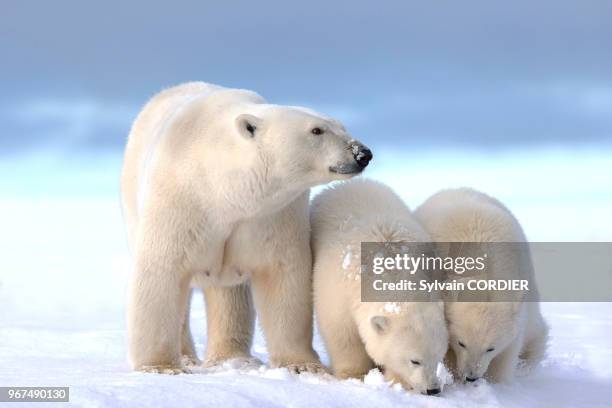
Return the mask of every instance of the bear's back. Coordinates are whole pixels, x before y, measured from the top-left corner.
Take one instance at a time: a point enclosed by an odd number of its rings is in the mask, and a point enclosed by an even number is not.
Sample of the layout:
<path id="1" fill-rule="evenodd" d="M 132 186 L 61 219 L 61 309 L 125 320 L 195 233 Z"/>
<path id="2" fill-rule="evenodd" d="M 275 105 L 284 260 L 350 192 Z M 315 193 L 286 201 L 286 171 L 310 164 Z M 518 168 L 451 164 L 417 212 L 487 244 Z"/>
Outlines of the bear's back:
<path id="1" fill-rule="evenodd" d="M 121 179 L 121 189 L 124 218 L 128 227 L 128 236 L 130 240 L 138 220 L 138 195 L 142 193 L 151 159 L 163 138 L 168 138 L 170 124 L 189 106 L 196 101 L 200 104 L 205 104 L 210 101 L 216 105 L 230 105 L 237 102 L 262 103 L 261 97 L 250 91 L 226 88 L 216 85 L 203 82 L 189 82 L 163 90 L 151 98 L 137 116 L 131 128 L 126 147 Z"/>
<path id="2" fill-rule="evenodd" d="M 216 92 L 226 89 L 222 87 L 202 82 L 190 82 L 163 90 L 151 98 L 143 108 L 135 120 L 131 129 L 126 150 L 126 160 L 129 154 L 138 154 L 152 146 L 164 127 L 175 113 L 185 104 L 196 97 L 208 97 Z"/>
<path id="3" fill-rule="evenodd" d="M 522 243 L 527 241 L 520 224 L 510 211 L 501 202 L 485 194 L 469 188 L 443 190 L 435 194 L 423 203 L 415 212 L 415 216 L 436 242 L 515 243 Z M 482 256 L 483 249 L 487 253 L 486 268 L 481 272 L 463 275 L 466 280 L 477 276 L 481 279 L 533 279 L 534 271 L 528 246 L 500 244 L 499 245 L 473 246 L 459 246 L 461 253 L 456 255 L 473 257 Z M 480 295 L 492 299 L 500 299 L 495 291 L 481 291 Z M 536 286 L 532 286 L 533 299 L 537 297 Z M 501 296 L 502 301 L 509 298 Z"/>
<path id="4" fill-rule="evenodd" d="M 321 293 L 330 291 L 338 294 L 342 291 L 348 301 L 355 305 L 359 303 L 360 296 L 361 254 L 361 242 L 430 242 L 429 236 L 417 222 L 404 202 L 392 189 L 382 183 L 365 179 L 355 179 L 335 186 L 324 191 L 314 198 L 311 207 L 311 245 L 315 262 L 314 275 L 315 286 Z"/>
<path id="5" fill-rule="evenodd" d="M 355 179 L 337 185 L 324 191 L 313 199 L 311 210 L 311 225 L 315 235 L 325 235 L 339 233 L 343 235 L 352 235 L 353 239 L 376 242 L 393 241 L 428 241 L 428 236 L 415 220 L 409 208 L 399 196 L 389 187 L 382 183 L 366 179 Z"/>
<path id="6" fill-rule="evenodd" d="M 494 198 L 475 190 L 468 188 L 442 190 L 429 198 L 415 210 L 415 216 L 436 241 L 441 242 L 522 242 L 526 240 L 520 225 L 512 213 L 500 202 Z"/>
<path id="7" fill-rule="evenodd" d="M 137 222 L 137 197 L 142 177 L 146 167 L 147 161 L 150 157 L 158 139 L 161 135 L 163 128 L 181 105 L 187 101 L 199 95 L 210 95 L 225 88 L 201 82 L 190 82 L 166 89 L 153 96 L 142 109 L 134 121 L 128 138 L 123 165 L 121 181 L 122 207 L 128 230 L 128 237 L 130 241 Z"/>

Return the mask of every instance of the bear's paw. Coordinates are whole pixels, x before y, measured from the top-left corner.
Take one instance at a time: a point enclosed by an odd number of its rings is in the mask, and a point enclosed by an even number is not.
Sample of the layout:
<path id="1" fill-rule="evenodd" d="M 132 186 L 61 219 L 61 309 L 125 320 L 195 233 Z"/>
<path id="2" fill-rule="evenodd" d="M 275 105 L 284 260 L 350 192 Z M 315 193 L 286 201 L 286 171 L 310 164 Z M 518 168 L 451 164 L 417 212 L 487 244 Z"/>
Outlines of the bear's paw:
<path id="1" fill-rule="evenodd" d="M 328 374 L 329 370 L 320 362 L 304 362 L 302 363 L 297 363 L 289 364 L 285 366 L 290 373 L 298 374 L 302 373 L 323 374 Z"/>
<path id="2" fill-rule="evenodd" d="M 191 370 L 185 367 L 178 366 L 164 365 L 154 365 L 150 366 L 143 366 L 138 370 L 146 373 L 163 374 L 170 375 L 187 374 L 191 374 Z"/>

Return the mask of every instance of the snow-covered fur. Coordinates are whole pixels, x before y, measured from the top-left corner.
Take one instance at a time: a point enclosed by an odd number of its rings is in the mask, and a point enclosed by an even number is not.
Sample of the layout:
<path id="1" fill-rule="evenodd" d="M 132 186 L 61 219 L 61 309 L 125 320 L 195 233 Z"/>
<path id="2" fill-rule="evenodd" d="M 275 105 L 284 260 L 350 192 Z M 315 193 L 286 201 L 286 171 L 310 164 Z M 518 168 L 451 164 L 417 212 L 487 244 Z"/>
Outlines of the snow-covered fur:
<path id="1" fill-rule="evenodd" d="M 422 393 L 436 394 L 440 389 L 436 368 L 442 362 L 448 346 L 448 340 L 442 301 L 409 303 L 405 302 L 360 302 L 360 242 L 429 242 L 429 236 L 415 220 L 407 206 L 390 188 L 381 183 L 359 179 L 343 183 L 324 191 L 313 200 L 311 210 L 312 244 L 314 264 L 314 298 L 318 326 L 328 352 L 335 375 L 341 378 L 364 376 L 375 364 L 384 367 L 385 377 Z"/>
<path id="2" fill-rule="evenodd" d="M 446 302 L 445 309 L 450 339 L 450 347 L 446 362 L 460 381 L 473 381 L 483 376 L 493 382 L 507 382 L 512 379 L 520 357 L 530 366 L 540 361 L 545 353 L 548 329 L 541 314 L 536 294 L 527 302 Z M 415 211 L 415 215 L 434 240 L 440 242 L 525 242 L 526 238 L 518 222 L 508 209 L 497 200 L 475 190 L 465 188 L 442 191 L 432 196 Z M 513 254 L 497 251 L 495 260 L 497 273 L 502 267 L 504 279 L 523 278 L 535 282 L 532 262 L 528 253 L 521 251 Z M 479 279 L 490 278 L 486 269 Z"/>
<path id="3" fill-rule="evenodd" d="M 249 357 L 254 317 L 251 305 L 250 288 L 268 345 L 271 366 L 288 366 L 294 370 L 317 370 L 322 367 L 312 346 L 311 260 L 308 211 L 309 190 L 312 186 L 350 177 L 360 172 L 371 158 L 370 150 L 351 138 L 339 122 L 304 108 L 270 105 L 254 92 L 200 83 L 188 83 L 165 90 L 151 99 L 135 120 L 127 144 L 121 182 L 123 210 L 130 246 L 135 258 L 128 305 L 129 359 L 135 369 L 157 372 L 186 372 L 181 363 L 181 354 L 196 360 L 188 324 L 188 302 L 191 285 L 205 288 L 208 325 L 207 359 L 212 362 L 235 357 Z"/>

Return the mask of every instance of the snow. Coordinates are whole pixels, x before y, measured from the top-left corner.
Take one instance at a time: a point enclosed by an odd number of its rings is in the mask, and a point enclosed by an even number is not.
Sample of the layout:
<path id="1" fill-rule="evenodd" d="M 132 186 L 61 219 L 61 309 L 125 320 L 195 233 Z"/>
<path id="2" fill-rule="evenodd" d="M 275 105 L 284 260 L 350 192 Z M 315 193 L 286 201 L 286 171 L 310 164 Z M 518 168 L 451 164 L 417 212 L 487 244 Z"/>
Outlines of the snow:
<path id="1" fill-rule="evenodd" d="M 347 246 L 345 250 L 345 254 L 343 259 L 342 262 L 342 267 L 345 271 L 346 270 L 350 267 L 351 263 L 351 259 L 352 255 L 351 248 L 350 246 Z"/>
<path id="2" fill-rule="evenodd" d="M 396 302 L 386 302 L 383 307 L 383 311 L 388 313 L 399 314 L 401 311 L 401 306 Z"/>
<path id="3" fill-rule="evenodd" d="M 73 158 L 46 155 L 0 162 L 0 171 L 11 176 L 0 180 L 0 318 L 0 386 L 69 386 L 72 405 L 91 407 L 113 406 L 310 407 L 317 406 L 360 407 L 410 406 L 415 407 L 597 407 L 610 406 L 612 381 L 612 303 L 545 303 L 542 310 L 551 327 L 550 351 L 542 366 L 528 373 L 522 372 L 512 385 L 494 385 L 479 380 L 476 384 L 446 386 L 440 398 L 416 395 L 388 385 L 376 369 L 369 373 L 364 382 L 353 380 L 339 381 L 328 375 L 294 375 L 285 370 L 253 365 L 242 367 L 235 362 L 213 369 L 195 369 L 191 375 L 168 376 L 132 372 L 127 365 L 124 308 L 129 263 L 118 201 L 119 155 Z M 612 240 L 612 219 L 611 152 L 551 153 L 543 157 L 530 153 L 505 157 L 461 157 L 432 159 L 429 155 L 410 159 L 378 151 L 370 176 L 389 183 L 414 207 L 438 188 L 457 185 L 473 185 L 501 198 L 514 210 L 532 240 Z M 201 293 L 193 300 L 192 327 L 200 357 L 205 346 L 205 313 Z M 265 363 L 267 355 L 261 332 L 257 331 L 253 349 L 254 355 Z M 314 345 L 325 363 L 329 362 L 318 333 Z M 460 170 L 450 171 L 451 166 L 458 166 Z"/>
<path id="4" fill-rule="evenodd" d="M 0 385 L 59 385 L 71 387 L 71 403 L 80 406 L 237 406 L 288 406 L 301 407 L 324 406 L 366 406 L 388 407 L 401 405 L 418 407 L 493 406 L 540 406 L 563 407 L 605 406 L 612 383 L 612 358 L 609 340 L 612 333 L 612 308 L 609 304 L 544 304 L 545 314 L 552 327 L 550 355 L 539 369 L 518 378 L 513 385 L 492 385 L 481 381 L 474 385 L 452 385 L 445 388 L 441 397 L 436 398 L 412 394 L 387 385 L 380 374 L 373 369 L 363 383 L 356 380 L 338 381 L 329 376 L 293 375 L 284 369 L 251 368 L 237 369 L 230 365 L 217 370 L 195 370 L 194 374 L 174 376 L 147 374 L 131 372 L 125 362 L 125 331 L 121 328 L 98 328 L 96 323 L 77 329 L 56 328 L 42 320 L 37 324 L 15 322 L 0 329 Z M 203 352 L 204 320 L 201 312 L 193 321 L 197 340 L 198 351 Z M 263 340 L 258 332 L 254 350 L 264 350 Z M 317 335 L 316 348 L 324 355 L 321 341 Z M 260 352 L 256 356 L 265 361 L 266 355 Z"/>

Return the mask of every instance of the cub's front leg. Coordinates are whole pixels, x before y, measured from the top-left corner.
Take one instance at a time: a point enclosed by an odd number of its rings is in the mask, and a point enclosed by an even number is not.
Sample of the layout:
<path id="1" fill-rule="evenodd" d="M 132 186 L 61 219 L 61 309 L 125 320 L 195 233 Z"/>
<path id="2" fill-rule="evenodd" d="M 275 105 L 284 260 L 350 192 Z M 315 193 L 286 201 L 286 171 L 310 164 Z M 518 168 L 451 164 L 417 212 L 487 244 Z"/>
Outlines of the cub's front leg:
<path id="1" fill-rule="evenodd" d="M 457 365 L 456 356 L 452 348 L 453 347 L 449 347 L 445 356 L 444 360 L 444 364 L 451 375 L 455 381 L 463 381 L 461 380 L 463 379 L 459 378 L 459 373 L 457 369 Z"/>
<path id="2" fill-rule="evenodd" d="M 513 380 L 519 360 L 519 354 L 521 346 L 521 342 L 520 339 L 515 339 L 510 345 L 492 360 L 485 375 L 488 380 L 495 383 L 507 383 Z"/>
<path id="3" fill-rule="evenodd" d="M 320 332 L 324 340 L 331 362 L 334 375 L 340 379 L 357 378 L 362 380 L 375 365 L 367 353 L 354 322 L 344 314 L 343 319 L 340 315 L 326 317 L 324 313 L 319 313 L 318 317 Z M 328 313 L 333 313 L 333 311 L 328 311 Z"/>

